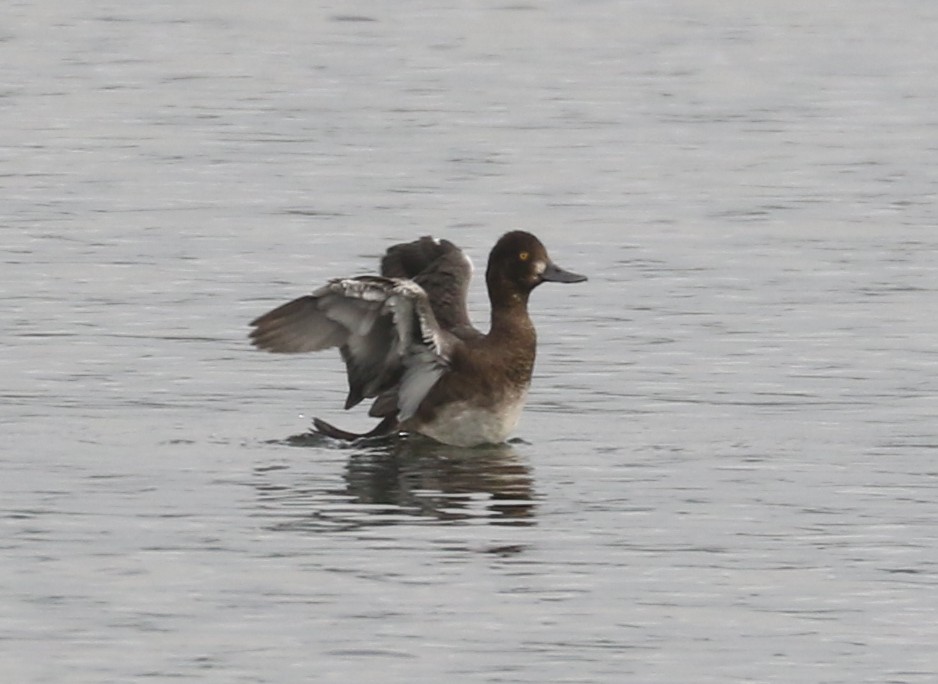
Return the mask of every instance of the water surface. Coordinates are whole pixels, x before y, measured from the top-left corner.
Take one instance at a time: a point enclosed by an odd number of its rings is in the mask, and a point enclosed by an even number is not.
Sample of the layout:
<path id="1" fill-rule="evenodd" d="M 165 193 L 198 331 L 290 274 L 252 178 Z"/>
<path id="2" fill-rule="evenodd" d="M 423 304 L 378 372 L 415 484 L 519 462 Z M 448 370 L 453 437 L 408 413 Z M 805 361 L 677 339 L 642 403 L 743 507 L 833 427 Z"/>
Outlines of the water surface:
<path id="1" fill-rule="evenodd" d="M 938 518 L 938 338 L 935 203 L 938 192 L 938 7 L 927 1 L 799 3 L 688 2 L 410 3 L 116 3 L 86 0 L 57 8 L 14 2 L 0 32 L 0 147 L 2 151 L 0 421 L 2 427 L 0 664 L 10 682 L 64 682 L 191 679 L 224 682 L 932 682 L 936 678 Z M 257 353 L 246 342 L 247 320 L 331 277 L 367 272 L 388 244 L 429 233 L 457 241 L 481 268 L 495 238 L 518 226 L 539 234 L 559 264 L 591 277 L 581 286 L 543 286 L 531 299 L 541 345 L 529 406 L 511 444 L 466 452 L 414 440 L 350 448 L 304 436 L 313 414 L 354 430 L 369 427 L 365 416 L 343 414 L 343 368 L 334 354 L 281 357 Z M 488 304 L 479 281 L 470 294 L 475 321 L 485 328 Z"/>

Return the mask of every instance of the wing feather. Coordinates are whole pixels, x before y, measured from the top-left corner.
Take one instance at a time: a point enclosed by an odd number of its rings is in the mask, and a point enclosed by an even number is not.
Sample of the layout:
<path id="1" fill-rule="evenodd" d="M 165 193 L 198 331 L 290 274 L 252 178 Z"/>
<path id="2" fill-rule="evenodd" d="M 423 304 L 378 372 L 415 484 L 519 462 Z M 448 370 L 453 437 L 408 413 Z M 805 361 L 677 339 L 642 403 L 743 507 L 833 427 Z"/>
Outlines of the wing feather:
<path id="1" fill-rule="evenodd" d="M 346 408 L 350 408 L 364 399 L 379 396 L 382 410 L 397 404 L 403 420 L 411 416 L 427 393 L 448 365 L 448 348 L 425 291 L 410 280 L 372 276 L 361 277 L 333 280 L 312 293 L 276 308 L 253 321 L 250 337 L 255 346 L 276 353 L 297 353 L 338 347 L 346 364 L 349 386 Z"/>
<path id="2" fill-rule="evenodd" d="M 342 344 L 348 333 L 340 324 L 325 317 L 320 310 L 316 297 L 307 295 L 276 308 L 251 322 L 254 330 L 249 334 L 253 344 L 261 349 L 279 353 L 296 353 L 317 351 Z"/>

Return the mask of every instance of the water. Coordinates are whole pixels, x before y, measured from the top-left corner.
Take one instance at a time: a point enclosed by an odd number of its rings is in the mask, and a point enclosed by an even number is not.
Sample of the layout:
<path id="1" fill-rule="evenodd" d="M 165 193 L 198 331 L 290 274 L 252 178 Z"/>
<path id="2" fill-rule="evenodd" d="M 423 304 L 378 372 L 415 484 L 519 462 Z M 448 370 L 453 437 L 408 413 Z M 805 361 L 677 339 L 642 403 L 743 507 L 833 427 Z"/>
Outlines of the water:
<path id="1" fill-rule="evenodd" d="M 386 3 L 86 2 L 8 5 L 0 34 L 2 189 L 0 420 L 2 427 L 0 664 L 8 682 L 87 682 L 178 679 L 226 682 L 932 682 L 937 674 L 938 373 L 935 199 L 938 194 L 938 7 L 928 1 L 796 3 L 708 2 Z M 531 401 L 513 444 L 470 452 L 416 444 L 345 449 L 302 436 L 313 414 L 355 430 L 370 421 L 341 411 L 345 380 L 335 355 L 279 357 L 254 352 L 245 341 L 248 319 L 330 277 L 368 271 L 387 244 L 429 233 L 458 241 L 480 266 L 497 235 L 516 226 L 537 232 L 559 264 L 591 276 L 588 284 L 539 288 L 531 302 L 541 341 Z M 484 328 L 487 302 L 477 282 L 470 305 Z"/>

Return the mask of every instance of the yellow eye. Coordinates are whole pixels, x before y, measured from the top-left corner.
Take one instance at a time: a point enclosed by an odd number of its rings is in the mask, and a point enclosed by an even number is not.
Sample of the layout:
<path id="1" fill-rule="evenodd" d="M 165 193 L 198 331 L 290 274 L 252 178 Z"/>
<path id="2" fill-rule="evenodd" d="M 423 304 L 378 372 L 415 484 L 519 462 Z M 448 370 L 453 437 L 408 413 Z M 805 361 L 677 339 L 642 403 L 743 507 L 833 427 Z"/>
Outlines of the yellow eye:
<path id="1" fill-rule="evenodd" d="M 522 261 L 527 261 L 529 258 L 529 252 L 525 251 L 523 251 L 519 253 L 519 259 Z"/>

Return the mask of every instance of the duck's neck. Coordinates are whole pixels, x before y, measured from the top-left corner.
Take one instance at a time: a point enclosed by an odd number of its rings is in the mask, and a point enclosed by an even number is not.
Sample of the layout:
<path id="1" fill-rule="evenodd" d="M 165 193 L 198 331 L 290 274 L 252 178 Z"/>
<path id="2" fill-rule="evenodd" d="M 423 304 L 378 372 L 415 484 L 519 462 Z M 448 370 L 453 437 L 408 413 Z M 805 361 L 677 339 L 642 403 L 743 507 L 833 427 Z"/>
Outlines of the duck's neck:
<path id="1" fill-rule="evenodd" d="M 495 283 L 490 283 L 488 288 L 491 305 L 491 324 L 489 335 L 492 339 L 522 347 L 534 347 L 536 343 L 536 332 L 527 310 L 528 298 L 529 293 L 519 291 L 514 288 L 504 288 Z"/>
<path id="2" fill-rule="evenodd" d="M 503 366 L 503 372 L 517 390 L 523 392 L 527 390 L 531 380 L 536 353 L 536 332 L 527 310 L 529 292 L 523 292 L 512 286 L 506 287 L 489 279 L 488 287 L 491 304 L 491 325 L 487 338 L 488 342 L 497 349 L 496 357 Z"/>

